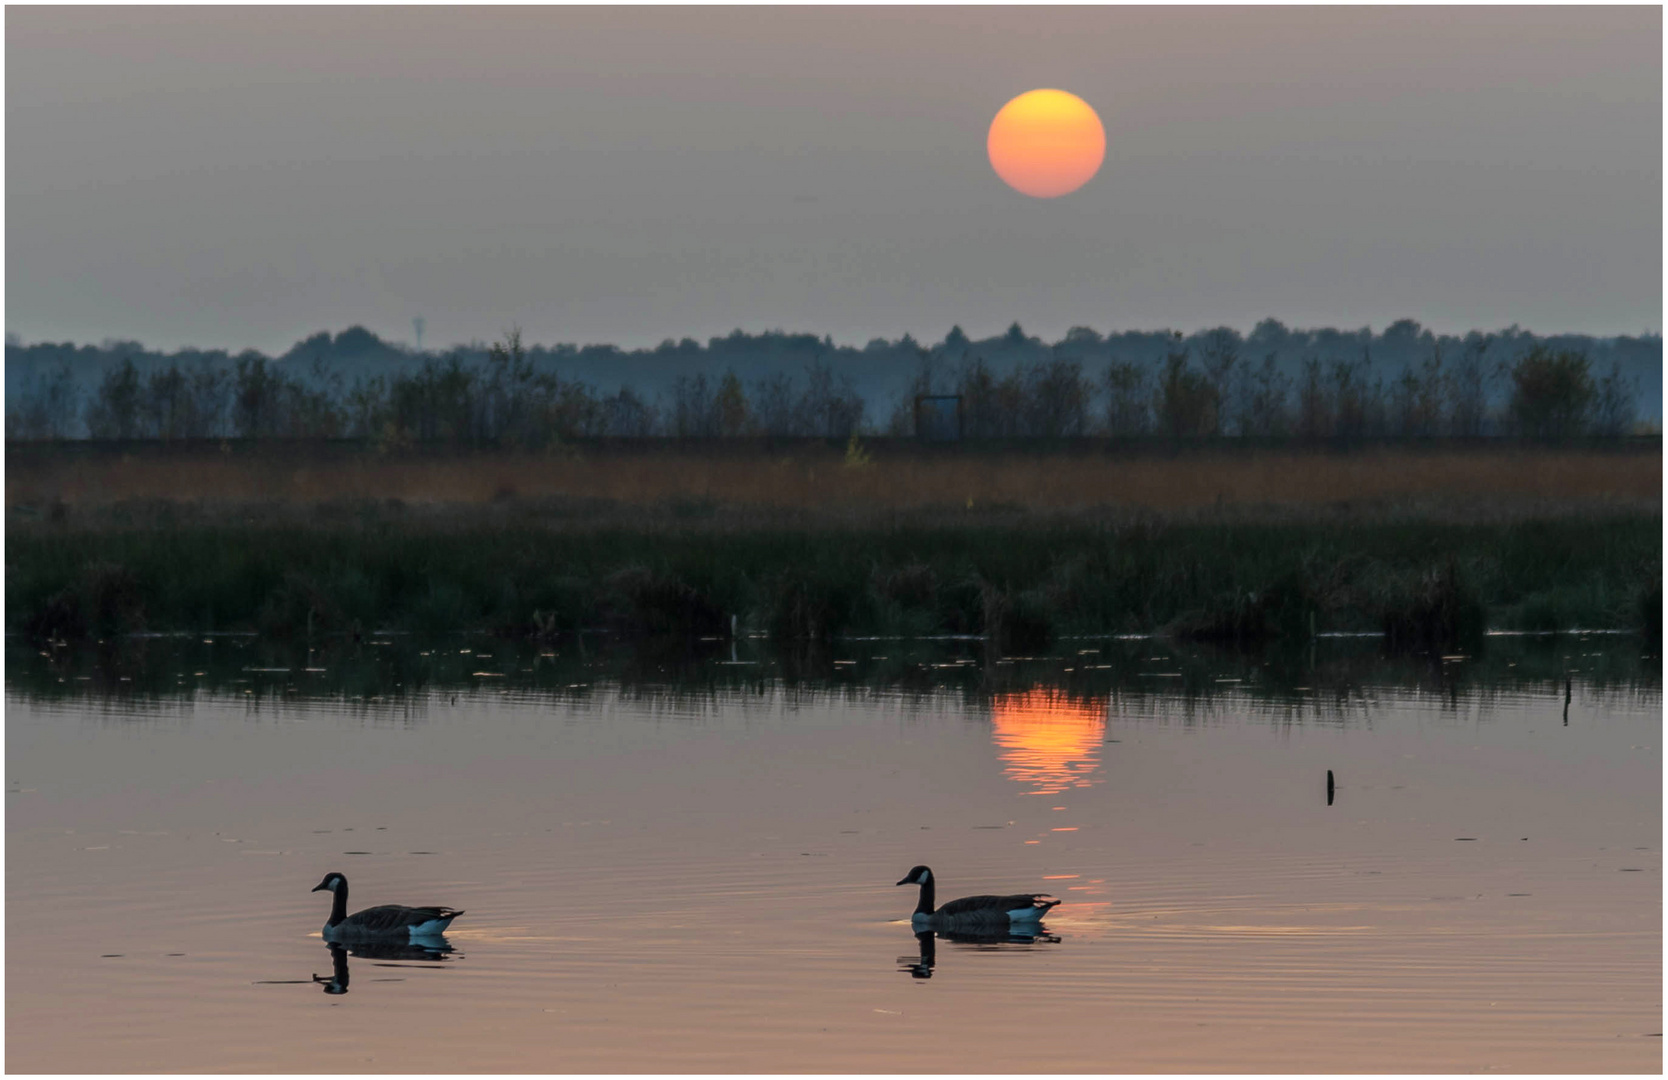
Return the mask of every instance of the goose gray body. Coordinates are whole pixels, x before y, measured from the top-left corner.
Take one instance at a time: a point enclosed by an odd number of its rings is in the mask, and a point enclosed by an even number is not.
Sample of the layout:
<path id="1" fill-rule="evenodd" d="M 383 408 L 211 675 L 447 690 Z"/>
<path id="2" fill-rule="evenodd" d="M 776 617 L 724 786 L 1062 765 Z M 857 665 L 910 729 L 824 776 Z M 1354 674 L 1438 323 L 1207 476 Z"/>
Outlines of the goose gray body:
<path id="1" fill-rule="evenodd" d="M 920 865 L 913 868 L 897 885 L 915 884 L 920 886 L 920 899 L 912 918 L 912 925 L 917 931 L 929 929 L 951 931 L 990 931 L 1005 930 L 1011 926 L 1035 926 L 1045 913 L 1061 902 L 1043 894 L 981 895 L 960 898 L 935 908 L 935 882 L 930 868 Z"/>
<path id="2" fill-rule="evenodd" d="M 442 906 L 411 907 L 396 905 L 383 905 L 364 909 L 351 915 L 346 914 L 348 885 L 344 875 L 332 871 L 312 891 L 328 890 L 333 893 L 332 912 L 323 929 L 325 941 L 344 942 L 372 941 L 395 942 L 437 938 L 462 911 Z"/>

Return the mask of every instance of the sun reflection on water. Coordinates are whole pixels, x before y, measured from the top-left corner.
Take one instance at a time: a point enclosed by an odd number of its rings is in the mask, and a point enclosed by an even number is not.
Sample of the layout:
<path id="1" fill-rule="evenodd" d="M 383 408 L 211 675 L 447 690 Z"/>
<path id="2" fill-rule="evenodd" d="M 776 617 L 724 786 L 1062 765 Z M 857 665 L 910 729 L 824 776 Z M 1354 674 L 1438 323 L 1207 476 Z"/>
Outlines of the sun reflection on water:
<path id="1" fill-rule="evenodd" d="M 1031 794 L 1058 794 L 1069 789 L 1087 787 L 1097 781 L 1093 775 L 1100 767 L 1099 757 L 1106 725 L 1106 706 L 1103 701 L 1069 697 L 1055 690 L 1037 689 L 997 696 L 992 703 L 993 736 L 1007 775 L 1016 782 L 1032 788 Z"/>

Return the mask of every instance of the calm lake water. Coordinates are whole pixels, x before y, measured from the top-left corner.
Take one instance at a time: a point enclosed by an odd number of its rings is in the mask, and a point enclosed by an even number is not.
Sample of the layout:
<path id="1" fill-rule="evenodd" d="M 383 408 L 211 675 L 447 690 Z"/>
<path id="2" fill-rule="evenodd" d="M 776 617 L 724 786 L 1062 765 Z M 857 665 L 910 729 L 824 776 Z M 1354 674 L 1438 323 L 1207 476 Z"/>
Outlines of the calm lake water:
<path id="1" fill-rule="evenodd" d="M 243 639 L 140 643 L 115 656 L 41 655 L 13 641 L 7 671 L 7 1062 L 11 1071 L 1477 1071 L 1659 1072 L 1662 1066 L 1660 663 L 1629 636 L 1540 642 L 1492 638 L 1482 657 L 1382 662 L 1373 643 L 1335 642 L 1284 660 L 1177 652 L 1159 641 L 1064 642 L 1050 658 L 994 663 L 973 643 L 844 642 L 830 656 L 784 660 L 723 643 L 697 655 L 606 655 L 581 640 L 528 649 L 464 639 L 423 647 L 387 641 L 299 656 Z M 915 890 L 892 885 L 916 862 L 934 867 L 942 899 L 986 891 L 1050 891 L 1064 900 L 1034 941 L 918 940 L 908 925 Z M 310 889 L 332 869 L 350 877 L 353 908 L 387 902 L 464 907 L 444 953 L 374 950 L 334 955 L 318 934 L 330 905 Z"/>

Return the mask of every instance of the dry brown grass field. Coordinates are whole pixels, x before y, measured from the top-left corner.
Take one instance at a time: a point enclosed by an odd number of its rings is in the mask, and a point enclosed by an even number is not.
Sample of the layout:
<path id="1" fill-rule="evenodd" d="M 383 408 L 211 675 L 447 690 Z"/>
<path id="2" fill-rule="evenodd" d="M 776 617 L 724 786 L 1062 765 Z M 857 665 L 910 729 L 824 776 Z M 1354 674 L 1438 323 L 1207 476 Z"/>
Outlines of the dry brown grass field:
<path id="1" fill-rule="evenodd" d="M 7 456 L 6 497 L 8 508 L 61 504 L 80 511 L 131 500 L 309 504 L 397 499 L 409 504 L 476 504 L 566 499 L 607 500 L 622 507 L 663 505 L 681 500 L 804 512 L 960 508 L 1054 511 L 1119 508 L 1174 512 L 1213 508 L 1397 505 L 1455 509 L 1468 505 L 1606 503 L 1659 507 L 1662 484 L 1660 445 L 1611 450 L 1506 447 L 1370 448 L 1347 453 L 1228 447 L 1167 453 L 944 451 L 870 444 L 866 462 L 852 464 L 841 448 L 806 443 L 790 447 L 674 448 L 568 448 L 559 453 L 471 452 L 382 455 L 342 445 L 140 448 L 12 446 Z"/>

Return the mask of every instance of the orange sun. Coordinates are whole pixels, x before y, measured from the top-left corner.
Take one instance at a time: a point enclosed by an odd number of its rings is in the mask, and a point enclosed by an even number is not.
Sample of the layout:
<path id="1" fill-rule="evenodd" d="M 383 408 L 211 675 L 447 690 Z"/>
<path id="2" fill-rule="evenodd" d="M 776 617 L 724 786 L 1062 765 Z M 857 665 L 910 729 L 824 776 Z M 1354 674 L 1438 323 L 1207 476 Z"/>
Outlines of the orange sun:
<path id="1" fill-rule="evenodd" d="M 1038 89 L 1019 95 L 1008 102 L 993 118 L 987 140 L 988 156 L 996 173 L 1015 190 L 1039 198 L 1054 198 L 1079 189 L 1097 173 L 1105 154 L 1105 133 L 1096 111 L 1075 94 L 1055 89 Z"/>

